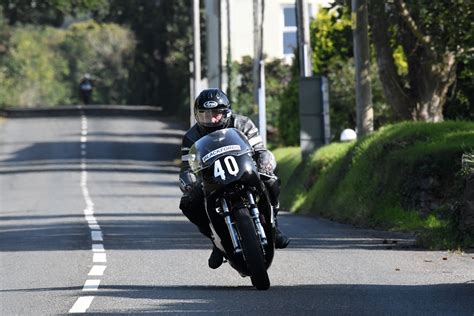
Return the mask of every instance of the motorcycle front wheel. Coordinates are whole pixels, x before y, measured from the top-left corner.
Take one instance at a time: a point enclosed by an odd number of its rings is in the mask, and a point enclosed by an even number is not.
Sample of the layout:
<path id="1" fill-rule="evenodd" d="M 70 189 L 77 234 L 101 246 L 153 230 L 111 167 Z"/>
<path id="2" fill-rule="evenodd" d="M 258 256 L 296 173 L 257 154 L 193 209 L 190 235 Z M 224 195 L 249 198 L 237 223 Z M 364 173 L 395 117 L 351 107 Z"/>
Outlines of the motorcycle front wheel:
<path id="1" fill-rule="evenodd" d="M 251 275 L 252 284 L 259 290 L 267 290 L 270 286 L 270 282 L 265 265 L 264 257 L 252 218 L 251 217 L 247 208 L 240 208 L 233 211 L 241 242 L 242 250 L 246 261 L 247 267 Z"/>

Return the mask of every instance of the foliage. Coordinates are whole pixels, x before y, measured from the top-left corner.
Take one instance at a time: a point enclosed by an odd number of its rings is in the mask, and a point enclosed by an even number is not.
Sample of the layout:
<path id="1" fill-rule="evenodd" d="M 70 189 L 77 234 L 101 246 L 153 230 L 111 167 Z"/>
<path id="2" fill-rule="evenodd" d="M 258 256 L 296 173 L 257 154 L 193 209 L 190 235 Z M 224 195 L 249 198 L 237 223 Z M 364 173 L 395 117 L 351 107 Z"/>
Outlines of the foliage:
<path id="1" fill-rule="evenodd" d="M 68 91 L 67 86 L 63 85 L 62 80 L 68 74 L 69 70 L 65 61 L 56 48 L 64 40 L 64 32 L 49 27 L 40 29 L 29 26 L 18 28 L 12 33 L 8 45 L 8 52 L 1 57 L 0 62 L 2 68 L 0 68 L 0 76 L 2 83 L 0 87 L 0 104 L 15 105 L 27 107 L 31 107 L 39 105 L 54 105 L 68 100 Z"/>
<path id="2" fill-rule="evenodd" d="M 59 29 L 50 27 L 20 26 L 14 28 L 5 40 L 6 51 L 0 55 L 0 77 L 3 83 L 0 89 L 0 104 L 4 105 L 24 107 L 43 106 L 54 106 L 60 104 L 78 104 L 77 87 L 80 79 L 84 73 L 89 72 L 99 79 L 94 99 L 101 103 L 123 103 L 126 94 L 127 72 L 126 65 L 127 57 L 134 45 L 133 37 L 129 31 L 117 25 L 109 24 L 99 24 L 92 21 L 73 24 L 68 29 Z"/>
<path id="3" fill-rule="evenodd" d="M 347 128 L 355 129 L 356 124 L 355 79 L 355 71 L 353 57 L 353 44 L 350 15 L 348 6 L 336 6 L 332 8 L 320 8 L 315 19 L 311 24 L 311 42 L 313 50 L 313 68 L 316 73 L 328 75 L 330 86 L 330 93 L 329 97 L 330 109 L 331 139 L 337 140 L 342 131 Z M 378 77 L 375 59 L 372 55 L 371 65 L 372 101 L 374 111 L 375 127 L 377 128 L 393 120 L 392 110 L 387 106 L 384 96 L 381 83 Z M 397 61 L 403 66 L 403 55 L 397 54 Z"/>
<path id="4" fill-rule="evenodd" d="M 137 104 L 160 105 L 166 110 L 176 112 L 186 112 L 189 108 L 189 57 L 191 53 L 191 7 L 188 0 L 163 1 L 121 0 L 24 0 L 20 1 L 0 0 L 0 5 L 4 9 L 7 23 L 18 28 L 25 23 L 42 27 L 46 25 L 65 28 L 72 24 L 93 18 L 98 24 L 109 23 L 127 26 L 133 31 L 137 40 L 132 59 L 127 55 L 131 52 L 126 48 L 127 60 L 122 65 L 128 69 L 107 69 L 100 66 L 105 60 L 99 60 L 91 66 L 92 57 L 81 49 L 81 43 L 70 43 L 62 49 L 70 49 L 74 52 L 81 52 L 80 56 L 89 60 L 88 62 L 73 62 L 74 56 L 67 56 L 68 64 L 73 67 L 98 69 L 100 76 L 98 102 L 122 102 L 126 93 L 126 104 Z M 110 82 L 114 76 L 119 76 L 120 86 L 115 82 Z M 71 73 L 67 79 L 76 81 L 77 75 Z M 92 26 L 91 30 L 98 34 L 102 32 Z M 130 44 L 127 35 L 124 39 L 126 46 Z M 109 93 L 113 94 L 110 98 L 102 97 Z M 107 44 L 114 40 L 109 37 Z M 83 71 L 78 69 L 77 74 Z"/>
<path id="5" fill-rule="evenodd" d="M 279 124 L 280 114 L 280 110 L 284 103 L 283 101 L 282 92 L 286 90 L 289 85 L 292 76 L 291 71 L 291 66 L 286 64 L 280 59 L 275 59 L 266 61 L 265 66 L 266 109 L 266 117 L 268 126 L 269 140 L 274 143 L 278 140 L 274 132 Z M 244 56 L 241 63 L 234 62 L 233 66 L 237 74 L 237 86 L 233 88 L 236 91 L 232 94 L 234 99 L 233 108 L 236 113 L 245 115 L 255 119 L 258 117 L 258 110 L 253 100 L 252 65 L 252 58 L 249 56 Z"/>
<path id="6" fill-rule="evenodd" d="M 464 57 L 459 63 L 457 67 L 456 81 L 453 85 L 448 93 L 448 97 L 447 102 L 443 110 L 444 117 L 447 119 L 469 120 L 474 121 L 474 55 Z"/>
<path id="7" fill-rule="evenodd" d="M 330 109 L 331 131 L 331 140 L 338 140 L 341 133 L 344 129 L 349 128 L 355 129 L 356 125 L 356 104 L 354 87 L 355 85 L 355 69 L 353 59 L 351 58 L 345 61 L 336 59 L 330 67 L 331 71 L 328 75 L 330 86 Z M 377 68 L 375 64 L 371 64 L 370 76 L 372 85 L 372 102 L 374 113 L 374 125 L 376 129 L 388 123 L 393 121 L 393 116 L 392 111 L 386 103 L 383 94 L 382 84 L 378 78 Z"/>
<path id="8" fill-rule="evenodd" d="M 462 49 L 462 55 L 469 54 L 468 50 L 472 48 L 474 43 L 474 39 L 472 21 L 472 17 L 474 13 L 474 3 L 471 1 L 447 0 L 441 1 L 419 0 L 407 0 L 406 4 L 414 21 L 423 35 L 429 37 L 431 44 L 436 51 L 441 52 L 446 50 L 455 51 Z M 406 35 L 402 34 L 398 35 L 402 37 Z M 400 13 L 395 13 L 398 17 Z"/>
<path id="9" fill-rule="evenodd" d="M 474 10 L 474 3 L 470 1 L 449 0 L 445 1 L 413 0 L 384 2 L 372 2 L 369 6 L 369 16 L 371 23 L 372 40 L 377 50 L 377 60 L 379 64 L 384 90 L 388 101 L 400 119 L 409 119 L 429 121 L 439 121 L 443 119 L 443 109 L 448 96 L 448 89 L 460 74 L 456 69 L 456 65 L 460 62 L 467 64 L 465 59 L 472 59 L 473 36 L 472 17 Z M 465 99 L 466 91 L 461 83 L 462 93 L 455 95 L 454 107 L 447 111 L 449 117 L 455 117 L 464 109 L 469 109 Z M 405 72 L 393 66 L 393 52 L 397 51 L 400 46 L 403 50 L 407 66 Z"/>
<path id="10" fill-rule="evenodd" d="M 79 82 L 83 74 L 88 73 L 92 74 L 95 79 L 94 103 L 103 104 L 126 104 L 129 93 L 127 85 L 128 81 L 129 70 L 131 67 L 130 58 L 135 46 L 135 41 L 132 33 L 127 29 L 115 24 L 100 24 L 90 21 L 72 24 L 69 28 L 64 41 L 61 46 L 64 58 L 68 61 L 68 65 L 71 70 L 71 75 L 66 78 L 67 82 L 72 83 L 71 89 L 71 93 L 76 95 L 77 86 L 74 84 Z M 74 99 L 74 103 L 80 100 Z"/>
<path id="11" fill-rule="evenodd" d="M 252 67 L 252 57 L 248 56 L 244 56 L 241 62 L 233 62 L 233 68 L 237 77 L 235 81 L 234 93 L 231 94 L 233 98 L 232 109 L 233 107 L 234 112 L 247 116 L 255 116 L 258 114 L 258 110 L 254 104 L 253 96 Z"/>
<path id="12" fill-rule="evenodd" d="M 353 57 L 353 45 L 351 25 L 350 12 L 348 8 L 344 6 L 339 6 L 333 9 L 323 8 L 319 8 L 315 18 L 311 23 L 310 30 L 312 53 L 313 72 L 326 75 L 333 70 L 331 65 L 339 63 L 342 60 L 346 60 Z"/>
<path id="13" fill-rule="evenodd" d="M 285 90 L 284 89 L 281 95 L 281 104 L 278 123 L 279 131 L 279 139 L 281 144 L 285 146 L 292 146 L 299 145 L 300 128 L 299 109 L 299 76 L 294 74 Z M 296 71 L 297 67 L 293 67 Z"/>
<path id="14" fill-rule="evenodd" d="M 5 15 L 10 25 L 14 25 L 18 23 L 25 24 L 47 25 L 54 26 L 61 26 L 68 16 L 76 16 L 93 12 L 97 13 L 106 11 L 108 7 L 108 0 L 102 0 L 24 0 L 20 1 L 16 0 L 0 0 L 0 5 L 3 9 Z"/>
<path id="15" fill-rule="evenodd" d="M 462 198 L 461 158 L 465 152 L 471 152 L 474 147 L 474 124 L 469 122 L 445 122 L 436 124 L 422 123 L 403 123 L 386 126 L 370 136 L 351 143 L 335 143 L 321 148 L 314 153 L 309 160 L 295 167 L 291 166 L 294 171 L 283 190 L 282 205 L 294 211 L 311 212 L 333 219 L 363 226 L 412 231 L 418 232 L 426 246 L 453 247 L 463 236 L 458 228 L 459 214 L 459 202 Z M 278 161 L 281 168 L 285 168 L 292 160 L 287 158 Z"/>
<path id="16" fill-rule="evenodd" d="M 191 7 L 188 0 L 161 1 L 119 0 L 109 0 L 110 6 L 108 14 L 100 18 L 104 21 L 130 25 L 131 30 L 135 33 L 137 40 L 133 66 L 130 70 L 129 88 L 130 92 L 127 102 L 131 104 L 145 104 L 162 106 L 165 111 L 184 114 L 189 110 L 189 57 L 191 53 L 192 34 Z"/>

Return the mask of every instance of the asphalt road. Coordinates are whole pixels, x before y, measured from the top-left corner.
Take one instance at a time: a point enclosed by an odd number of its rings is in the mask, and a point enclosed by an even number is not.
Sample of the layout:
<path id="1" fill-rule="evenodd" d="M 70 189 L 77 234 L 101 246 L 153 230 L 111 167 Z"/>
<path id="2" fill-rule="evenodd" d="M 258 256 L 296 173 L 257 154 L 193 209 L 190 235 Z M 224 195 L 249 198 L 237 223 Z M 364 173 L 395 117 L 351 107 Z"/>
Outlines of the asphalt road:
<path id="1" fill-rule="evenodd" d="M 215 271 L 206 267 L 211 244 L 181 214 L 178 208 L 180 193 L 177 184 L 177 168 L 174 160 L 180 156 L 179 147 L 184 131 L 169 118 L 151 117 L 94 116 L 78 111 L 75 115 L 56 117 L 12 118 L 0 121 L 0 315 L 54 315 L 85 311 L 92 314 L 187 314 L 318 315 L 474 315 L 474 254 L 442 251 L 427 251 L 411 247 L 413 239 L 406 235 L 359 229 L 310 217 L 283 214 L 280 221 L 282 229 L 293 239 L 288 249 L 278 251 L 269 272 L 272 285 L 268 291 L 255 291 L 248 278 L 241 278 L 227 263 Z"/>

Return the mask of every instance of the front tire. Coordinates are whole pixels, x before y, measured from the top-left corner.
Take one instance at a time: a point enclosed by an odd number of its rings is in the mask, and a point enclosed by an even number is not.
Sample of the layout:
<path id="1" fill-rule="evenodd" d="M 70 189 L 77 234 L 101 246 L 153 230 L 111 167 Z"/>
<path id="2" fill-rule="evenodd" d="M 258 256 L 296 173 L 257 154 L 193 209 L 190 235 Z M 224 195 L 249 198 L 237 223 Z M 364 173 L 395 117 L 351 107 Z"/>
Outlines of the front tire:
<path id="1" fill-rule="evenodd" d="M 259 290 L 267 290 L 270 286 L 270 282 L 266 268 L 263 254 L 253 221 L 246 207 L 234 210 L 233 212 L 240 237 L 243 253 L 246 260 L 247 267 L 251 275 L 252 284 Z"/>

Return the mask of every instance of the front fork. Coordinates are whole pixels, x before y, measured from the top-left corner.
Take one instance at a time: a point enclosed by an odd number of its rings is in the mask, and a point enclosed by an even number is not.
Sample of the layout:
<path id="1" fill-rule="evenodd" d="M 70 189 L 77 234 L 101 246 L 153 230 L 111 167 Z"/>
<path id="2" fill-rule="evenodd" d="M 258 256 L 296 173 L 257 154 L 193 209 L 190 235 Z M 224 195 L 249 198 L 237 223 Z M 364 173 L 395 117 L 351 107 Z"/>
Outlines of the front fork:
<path id="1" fill-rule="evenodd" d="M 250 213 L 251 215 L 262 246 L 264 246 L 268 244 L 266 235 L 263 227 L 260 220 L 260 216 L 259 211 L 256 204 L 253 196 L 251 192 L 247 191 L 247 196 L 249 204 Z"/>
<path id="2" fill-rule="evenodd" d="M 238 253 L 242 252 L 242 248 L 239 241 L 238 234 L 235 228 L 235 222 L 232 222 L 232 217 L 231 219 L 229 208 L 225 199 L 226 198 L 221 198 L 220 200 L 224 218 L 226 224 L 229 231 L 229 235 L 230 235 L 234 250 L 234 253 Z"/>
<path id="3" fill-rule="evenodd" d="M 232 220 L 229 208 L 225 199 L 221 197 L 220 201 L 223 213 L 224 219 L 228 229 L 234 249 L 234 253 L 238 253 L 242 252 L 242 248 L 239 239 L 238 234 L 235 228 L 235 224 Z M 260 215 L 254 198 L 251 192 L 247 191 L 247 197 L 249 205 L 250 214 L 254 223 L 255 228 L 260 240 L 261 245 L 264 246 L 268 244 L 267 238 L 263 227 L 260 220 Z"/>

